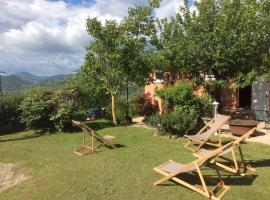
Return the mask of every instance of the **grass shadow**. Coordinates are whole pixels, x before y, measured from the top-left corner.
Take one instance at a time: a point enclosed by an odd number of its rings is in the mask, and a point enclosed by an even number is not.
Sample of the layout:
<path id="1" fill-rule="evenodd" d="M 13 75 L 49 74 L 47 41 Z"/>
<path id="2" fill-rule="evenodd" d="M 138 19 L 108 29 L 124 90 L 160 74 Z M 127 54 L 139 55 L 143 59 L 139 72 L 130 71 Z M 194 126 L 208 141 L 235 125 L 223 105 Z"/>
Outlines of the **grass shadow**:
<path id="1" fill-rule="evenodd" d="M 85 124 L 96 131 L 101 130 L 107 128 L 113 127 L 113 126 L 110 122 L 102 120 L 97 120 L 95 121 L 89 121 L 85 122 Z"/>
<path id="2" fill-rule="evenodd" d="M 127 146 L 120 144 L 116 144 L 114 146 L 118 149 L 119 148 L 123 148 Z"/>
<path id="3" fill-rule="evenodd" d="M 251 136 L 251 139 L 253 137 L 262 136 L 266 135 L 266 134 L 260 131 L 256 130 Z"/>
<path id="4" fill-rule="evenodd" d="M 37 138 L 42 136 L 44 134 L 34 134 L 30 135 L 26 135 L 13 138 L 5 139 L 1 139 L 1 136 L 0 138 L 0 142 L 5 142 L 16 141 L 25 140 Z"/>
<path id="5" fill-rule="evenodd" d="M 255 180 L 258 176 L 259 175 L 252 175 L 244 176 L 244 177 L 236 175 L 230 175 L 232 174 L 228 175 L 223 175 L 221 176 L 226 185 L 252 185 Z M 196 174 L 189 174 L 185 173 L 187 174 L 183 174 L 176 176 L 176 177 L 192 185 L 201 185 L 201 182 L 198 175 Z M 206 185 L 211 187 L 214 186 L 220 181 L 217 175 L 203 175 L 206 183 Z M 164 183 L 159 185 L 164 186 L 176 186 L 173 184 L 182 185 L 177 182 L 173 180 L 171 180 L 169 181 L 175 184 Z"/>
<path id="6" fill-rule="evenodd" d="M 270 165 L 270 159 L 263 159 L 259 160 L 246 160 L 247 163 L 251 165 L 251 166 L 255 168 L 260 167 L 269 167 Z"/>

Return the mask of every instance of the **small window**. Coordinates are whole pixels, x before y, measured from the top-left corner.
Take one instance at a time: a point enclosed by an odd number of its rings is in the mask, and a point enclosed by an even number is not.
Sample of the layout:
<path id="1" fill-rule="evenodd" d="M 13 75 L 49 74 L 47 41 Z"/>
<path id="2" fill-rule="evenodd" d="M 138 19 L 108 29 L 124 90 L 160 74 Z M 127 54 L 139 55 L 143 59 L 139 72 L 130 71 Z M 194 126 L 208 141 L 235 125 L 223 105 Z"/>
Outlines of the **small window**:
<path id="1" fill-rule="evenodd" d="M 156 79 L 159 80 L 163 80 L 163 72 L 156 72 Z"/>

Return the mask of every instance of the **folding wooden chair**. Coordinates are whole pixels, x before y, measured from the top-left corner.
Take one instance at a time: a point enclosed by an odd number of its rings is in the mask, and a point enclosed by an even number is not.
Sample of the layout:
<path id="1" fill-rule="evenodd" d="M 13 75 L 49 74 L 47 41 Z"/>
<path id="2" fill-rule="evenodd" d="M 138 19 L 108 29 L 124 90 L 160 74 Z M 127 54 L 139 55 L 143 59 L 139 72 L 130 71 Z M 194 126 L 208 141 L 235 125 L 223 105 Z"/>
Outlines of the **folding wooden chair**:
<path id="1" fill-rule="evenodd" d="M 83 122 L 72 120 L 73 124 L 81 128 L 82 129 L 83 137 L 82 145 L 73 152 L 76 154 L 82 156 L 93 152 L 97 150 L 99 147 L 104 146 L 110 147 L 115 149 L 116 148 L 112 141 L 115 137 L 109 135 L 101 136 L 96 132 L 85 124 Z M 87 133 L 90 137 L 90 143 L 88 144 L 86 144 L 86 137 Z M 95 147 L 94 145 L 95 141 L 97 141 L 101 143 L 101 144 Z"/>
<path id="2" fill-rule="evenodd" d="M 226 123 L 227 123 L 230 118 L 230 116 L 229 116 L 218 114 L 218 115 L 206 124 L 197 134 L 193 135 L 184 135 L 188 140 L 188 141 L 185 146 L 188 149 L 193 151 L 194 152 L 198 151 L 202 146 L 206 144 L 209 145 L 217 147 L 221 147 L 222 146 L 221 137 L 221 127 Z M 215 143 L 210 141 L 210 137 L 217 132 L 218 134 L 218 143 Z M 189 146 L 194 143 L 192 142 L 199 143 L 199 144 L 195 149 L 191 149 Z"/>
<path id="3" fill-rule="evenodd" d="M 206 183 L 205 178 L 202 174 L 201 167 L 209 163 L 216 156 L 221 152 L 231 147 L 233 143 L 229 143 L 215 150 L 206 156 L 204 157 L 199 158 L 196 160 L 187 164 L 181 164 L 176 162 L 172 160 L 170 160 L 159 166 L 154 168 L 155 171 L 165 176 L 159 180 L 154 183 L 154 185 L 158 185 L 166 181 L 171 180 L 172 180 L 188 188 L 205 196 L 210 199 L 215 200 L 220 200 L 224 195 L 230 188 L 231 187 L 226 186 L 222 180 L 219 172 L 217 168 L 216 171 L 219 178 L 219 182 L 210 190 L 207 186 Z M 185 173 L 191 174 L 195 174 L 199 176 L 200 181 L 202 185 L 202 188 L 197 185 L 191 185 L 193 184 L 187 182 L 180 178 L 179 177 L 180 174 L 187 174 Z"/>
<path id="4" fill-rule="evenodd" d="M 231 143 L 234 143 L 231 147 L 225 150 L 218 154 L 216 158 L 214 160 L 215 165 L 229 172 L 243 176 L 248 172 L 252 174 L 256 172 L 256 170 L 246 163 L 243 154 L 241 147 L 241 145 L 246 138 L 247 138 L 255 132 L 256 128 L 253 128 L 253 129 L 247 132 L 243 135 Z M 199 158 L 202 158 L 213 152 L 213 150 L 209 150 L 201 148 L 198 152 L 193 153 L 193 155 Z M 235 149 L 238 149 L 240 156 L 240 161 L 237 160 L 236 155 Z M 229 166 L 216 160 L 219 159 L 223 161 L 229 162 Z M 227 154 L 231 153 L 232 159 L 225 157 L 225 155 L 229 155 Z M 230 166 L 232 162 L 233 166 Z"/>

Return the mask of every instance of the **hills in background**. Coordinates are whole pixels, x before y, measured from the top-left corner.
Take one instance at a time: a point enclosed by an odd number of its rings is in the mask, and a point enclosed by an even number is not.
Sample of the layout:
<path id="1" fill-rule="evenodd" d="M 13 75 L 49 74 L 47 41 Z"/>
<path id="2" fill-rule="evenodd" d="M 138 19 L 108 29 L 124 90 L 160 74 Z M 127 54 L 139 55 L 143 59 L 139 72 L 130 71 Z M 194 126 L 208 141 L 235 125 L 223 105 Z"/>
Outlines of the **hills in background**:
<path id="1" fill-rule="evenodd" d="M 60 85 L 63 81 L 67 75 L 44 76 L 37 76 L 27 72 L 20 72 L 18 73 L 17 73 L 5 76 L 2 76 L 2 89 L 4 94 L 7 94 L 14 91 L 18 90 L 34 85 L 39 85 L 37 84 L 48 86 Z"/>
<path id="2" fill-rule="evenodd" d="M 64 75 L 44 76 L 37 76 L 27 72 L 22 72 L 11 74 L 6 76 L 2 76 L 2 89 L 4 94 L 9 94 L 16 91 L 37 85 L 39 85 L 47 87 L 55 87 L 63 85 L 64 83 L 65 78 L 71 75 L 72 74 L 76 74 L 80 71 L 79 70 L 75 70 L 77 71 L 74 71 L 70 74 Z M 141 87 L 137 85 L 131 85 L 133 84 L 129 85 L 129 95 L 137 94 L 143 92 L 145 87 Z M 124 89 L 121 93 L 120 95 L 125 96 L 126 94 L 126 89 Z"/>

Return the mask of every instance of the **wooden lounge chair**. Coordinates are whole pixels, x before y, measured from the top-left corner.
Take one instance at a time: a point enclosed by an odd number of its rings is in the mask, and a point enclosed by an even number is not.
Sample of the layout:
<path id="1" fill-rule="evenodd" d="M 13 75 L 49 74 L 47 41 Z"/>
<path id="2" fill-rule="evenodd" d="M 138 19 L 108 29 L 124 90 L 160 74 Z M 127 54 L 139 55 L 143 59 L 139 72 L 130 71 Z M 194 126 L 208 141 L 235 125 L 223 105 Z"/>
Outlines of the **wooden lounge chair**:
<path id="1" fill-rule="evenodd" d="M 82 145 L 73 152 L 76 154 L 82 156 L 93 152 L 97 150 L 99 147 L 104 146 L 110 147 L 115 149 L 116 148 L 112 141 L 115 137 L 109 135 L 101 136 L 96 132 L 85 124 L 83 122 L 72 120 L 73 124 L 81 128 L 83 133 L 83 138 Z M 86 144 L 86 137 L 87 133 L 90 137 L 90 143 L 88 144 Z M 95 141 L 97 141 L 101 143 L 101 144 L 95 147 L 94 145 Z"/>
<path id="2" fill-rule="evenodd" d="M 233 143 L 229 143 L 215 150 L 206 156 L 204 157 L 199 158 L 196 160 L 187 164 L 181 164 L 172 160 L 170 160 L 167 162 L 159 166 L 154 168 L 155 171 L 165 176 L 159 180 L 154 183 L 154 185 L 158 185 L 166 181 L 171 180 L 172 180 L 188 188 L 205 196 L 210 199 L 215 200 L 220 200 L 225 193 L 231 188 L 227 186 L 226 186 L 222 180 L 219 172 L 217 168 L 216 170 L 220 181 L 210 190 L 207 186 L 206 183 L 205 178 L 202 174 L 201 167 L 209 163 L 213 160 L 213 158 L 219 154 L 221 152 L 231 147 Z M 201 183 L 202 187 L 197 186 L 199 185 L 191 185 L 193 184 L 187 182 L 180 178 L 179 177 L 180 174 L 187 174 L 185 173 L 198 175 Z M 216 194 L 219 193 L 218 195 Z"/>
<path id="3" fill-rule="evenodd" d="M 221 137 L 221 127 L 226 123 L 227 123 L 230 118 L 230 116 L 229 116 L 218 114 L 218 115 L 206 124 L 197 134 L 193 135 L 184 135 L 188 140 L 188 141 L 185 146 L 188 149 L 193 151 L 194 152 L 198 151 L 202 146 L 206 144 L 209 145 L 217 147 L 221 147 L 222 146 Z M 210 137 L 217 132 L 218 134 L 218 143 L 215 143 L 210 141 Z M 192 142 L 199 143 L 199 144 L 195 149 L 191 149 L 189 146 L 194 143 Z"/>
<path id="4" fill-rule="evenodd" d="M 220 153 L 218 155 L 214 160 L 215 165 L 229 172 L 243 176 L 248 172 L 252 174 L 256 172 L 256 170 L 246 163 L 244 159 L 243 153 L 241 147 L 241 145 L 246 138 L 247 138 L 255 132 L 256 128 L 253 128 L 253 129 L 247 132 L 243 135 L 231 143 L 233 143 L 233 145 L 229 148 L 228 148 Z M 202 158 L 213 152 L 213 150 L 209 150 L 201 148 L 198 152 L 193 153 L 193 155 L 199 158 Z M 240 160 L 239 162 L 236 158 L 236 154 L 235 149 L 238 149 L 240 156 Z M 223 161 L 229 162 L 229 166 L 216 160 L 219 159 Z M 231 153 L 232 159 L 230 159 L 224 156 L 229 154 Z M 233 166 L 230 165 L 233 164 Z"/>

